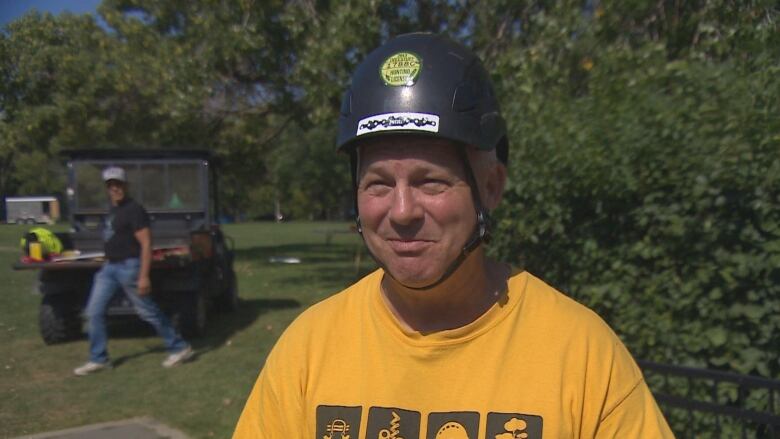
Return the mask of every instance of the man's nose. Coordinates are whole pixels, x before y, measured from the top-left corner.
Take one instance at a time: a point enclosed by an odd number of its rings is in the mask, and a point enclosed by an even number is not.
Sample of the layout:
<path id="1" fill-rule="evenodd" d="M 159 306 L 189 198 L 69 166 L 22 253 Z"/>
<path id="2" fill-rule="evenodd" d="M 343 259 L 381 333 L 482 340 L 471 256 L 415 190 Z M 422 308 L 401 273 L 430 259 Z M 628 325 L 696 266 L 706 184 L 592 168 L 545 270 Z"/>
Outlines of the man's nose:
<path id="1" fill-rule="evenodd" d="M 392 222 L 403 225 L 407 225 L 421 219 L 424 215 L 424 211 L 415 194 L 413 189 L 408 186 L 400 186 L 395 186 L 393 200 L 389 217 Z"/>

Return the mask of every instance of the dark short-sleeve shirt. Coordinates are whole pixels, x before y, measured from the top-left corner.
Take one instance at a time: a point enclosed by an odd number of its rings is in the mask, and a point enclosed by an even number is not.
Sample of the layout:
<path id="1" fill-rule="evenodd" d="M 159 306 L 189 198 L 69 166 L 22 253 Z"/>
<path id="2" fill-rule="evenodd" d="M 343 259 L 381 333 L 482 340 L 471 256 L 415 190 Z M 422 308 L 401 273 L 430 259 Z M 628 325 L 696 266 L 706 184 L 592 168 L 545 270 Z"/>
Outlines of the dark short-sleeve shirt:
<path id="1" fill-rule="evenodd" d="M 105 226 L 104 247 L 106 258 L 112 262 L 116 262 L 131 258 L 136 258 L 140 256 L 140 244 L 135 237 L 135 232 L 144 228 L 149 227 L 149 216 L 145 209 L 131 198 L 125 198 L 116 206 L 111 207 Z"/>

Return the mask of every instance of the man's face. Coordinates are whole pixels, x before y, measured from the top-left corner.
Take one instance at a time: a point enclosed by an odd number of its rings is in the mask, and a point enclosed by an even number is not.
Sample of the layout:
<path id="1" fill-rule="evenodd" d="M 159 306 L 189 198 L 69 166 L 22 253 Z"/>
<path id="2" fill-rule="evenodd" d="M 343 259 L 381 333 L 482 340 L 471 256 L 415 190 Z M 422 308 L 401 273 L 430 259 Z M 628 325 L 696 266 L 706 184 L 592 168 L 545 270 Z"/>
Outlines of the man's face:
<path id="1" fill-rule="evenodd" d="M 125 195 L 125 185 L 123 182 L 116 180 L 110 180 L 106 182 L 106 186 L 109 198 L 112 204 L 116 205 L 124 199 Z"/>
<path id="2" fill-rule="evenodd" d="M 365 240 L 370 251 L 388 270 L 393 277 L 406 286 L 423 287 L 438 280 L 457 257 L 474 230 L 476 223 L 476 215 L 470 187 L 465 176 L 464 165 L 453 144 L 445 140 L 429 138 L 388 136 L 373 141 L 359 149 L 360 159 L 359 178 L 357 191 L 358 207 Z"/>

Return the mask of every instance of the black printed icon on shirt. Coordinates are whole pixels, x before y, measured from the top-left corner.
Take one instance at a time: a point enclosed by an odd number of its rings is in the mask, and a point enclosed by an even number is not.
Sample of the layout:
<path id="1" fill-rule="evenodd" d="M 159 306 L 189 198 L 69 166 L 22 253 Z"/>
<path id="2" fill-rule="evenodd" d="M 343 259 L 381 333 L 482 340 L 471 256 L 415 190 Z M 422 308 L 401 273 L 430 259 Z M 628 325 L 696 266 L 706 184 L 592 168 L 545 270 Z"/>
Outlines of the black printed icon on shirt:
<path id="1" fill-rule="evenodd" d="M 366 439 L 418 439 L 420 427 L 420 413 L 418 412 L 394 408 L 371 407 L 369 411 L 366 435 Z"/>
<path id="2" fill-rule="evenodd" d="M 362 407 L 327 406 L 321 405 L 317 407 L 316 417 L 317 419 L 317 429 L 316 438 L 321 439 L 358 439 L 359 433 Z"/>
<path id="3" fill-rule="evenodd" d="M 427 439 L 477 439 L 479 424 L 479 413 L 475 412 L 449 412 L 445 413 L 430 413 L 428 419 Z"/>
<path id="4" fill-rule="evenodd" d="M 523 414 L 501 413 L 488 413 L 487 424 L 486 439 L 541 439 L 543 422 L 541 416 Z"/>

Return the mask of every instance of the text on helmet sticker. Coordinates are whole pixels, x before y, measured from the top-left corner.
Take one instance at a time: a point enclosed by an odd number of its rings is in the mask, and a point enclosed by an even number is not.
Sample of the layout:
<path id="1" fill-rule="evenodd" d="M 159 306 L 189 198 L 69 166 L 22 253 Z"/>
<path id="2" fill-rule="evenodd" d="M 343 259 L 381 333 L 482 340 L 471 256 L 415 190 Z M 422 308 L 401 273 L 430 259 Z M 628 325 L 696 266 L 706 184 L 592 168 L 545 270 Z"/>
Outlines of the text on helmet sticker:
<path id="1" fill-rule="evenodd" d="M 422 59 L 417 55 L 410 52 L 399 52 L 387 58 L 380 67 L 380 75 L 385 84 L 391 86 L 410 86 L 414 84 L 420 73 L 422 66 Z"/>
<path id="2" fill-rule="evenodd" d="M 436 115 L 420 113 L 399 112 L 401 113 L 389 113 L 377 115 L 362 119 L 358 123 L 357 136 L 380 131 L 401 130 L 423 131 L 430 132 L 438 132 L 439 128 L 439 117 Z"/>

